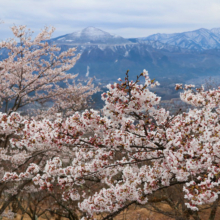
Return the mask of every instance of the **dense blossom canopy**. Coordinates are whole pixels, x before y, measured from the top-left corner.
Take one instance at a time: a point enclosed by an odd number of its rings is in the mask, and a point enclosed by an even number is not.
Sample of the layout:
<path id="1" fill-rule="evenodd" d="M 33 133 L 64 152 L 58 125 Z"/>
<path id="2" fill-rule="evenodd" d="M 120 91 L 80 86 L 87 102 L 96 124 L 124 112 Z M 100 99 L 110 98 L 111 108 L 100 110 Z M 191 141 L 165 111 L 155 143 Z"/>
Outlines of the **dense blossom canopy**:
<path id="1" fill-rule="evenodd" d="M 128 74 L 125 79 L 108 86 L 109 91 L 101 95 L 106 104 L 101 114 L 94 110 L 87 110 L 82 113 L 77 112 L 67 118 L 58 117 L 53 122 L 46 119 L 38 121 L 32 120 L 24 120 L 18 113 L 12 113 L 11 115 L 1 114 L 1 134 L 13 134 L 21 138 L 10 138 L 10 145 L 11 149 L 25 150 L 23 156 L 34 150 L 45 150 L 49 149 L 69 153 L 71 160 L 71 164 L 65 166 L 64 157 L 56 155 L 47 160 L 46 165 L 31 163 L 24 172 L 5 172 L 2 181 L 22 181 L 30 179 L 42 189 L 53 191 L 53 187 L 58 183 L 63 191 L 63 200 L 71 200 L 78 201 L 79 209 L 88 214 L 83 218 L 93 218 L 95 214 L 105 212 L 112 216 L 132 203 L 144 204 L 148 202 L 148 196 L 165 188 L 178 184 L 184 184 L 183 190 L 185 194 L 186 204 L 189 209 L 197 211 L 201 205 L 214 202 L 219 197 L 220 171 L 219 163 L 220 157 L 220 144 L 219 137 L 220 133 L 219 114 L 220 88 L 206 91 L 202 88 L 195 90 L 193 85 L 186 85 L 180 96 L 183 101 L 197 107 L 187 112 L 170 115 L 168 111 L 159 107 L 160 98 L 149 89 L 160 84 L 150 79 L 146 70 L 134 81 L 129 81 Z M 94 182 L 100 185 L 93 193 L 82 186 Z M 2 161 L 12 159 L 1 150 Z M 25 160 L 18 155 L 14 159 L 18 164 Z M 138 80 L 144 77 L 144 84 L 140 84 Z M 181 89 L 183 85 L 177 85 L 177 89 Z"/>

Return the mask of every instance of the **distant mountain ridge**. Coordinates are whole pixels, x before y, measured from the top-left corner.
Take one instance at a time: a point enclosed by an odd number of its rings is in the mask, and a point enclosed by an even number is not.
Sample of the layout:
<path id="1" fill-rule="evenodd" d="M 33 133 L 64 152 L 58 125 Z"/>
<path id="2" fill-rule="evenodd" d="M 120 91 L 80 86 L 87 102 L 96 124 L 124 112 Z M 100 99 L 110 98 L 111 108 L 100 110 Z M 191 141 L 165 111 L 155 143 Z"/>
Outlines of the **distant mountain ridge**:
<path id="1" fill-rule="evenodd" d="M 219 49 L 220 47 L 220 28 L 214 28 L 209 30 L 204 28 L 202 28 L 197 30 L 179 33 L 167 34 L 162 34 L 160 33 L 151 35 L 147 37 L 140 38 L 136 38 L 136 42 L 141 42 L 141 41 L 145 42 L 152 41 L 157 41 L 161 43 L 168 44 L 166 45 L 179 46 L 177 47 L 193 50 L 200 50 L 215 49 Z"/>
<path id="2" fill-rule="evenodd" d="M 129 38 L 127 39 L 120 36 L 113 35 L 100 29 L 93 27 L 88 27 L 80 31 L 75 32 L 54 38 L 49 41 L 54 42 L 58 45 L 74 45 L 72 46 L 83 45 L 87 46 L 90 45 L 119 45 L 136 44 L 140 43 L 150 45 L 156 49 L 160 49 L 164 48 L 169 49 L 171 48 L 176 50 L 179 48 L 183 49 L 200 51 L 205 50 L 216 49 L 220 49 L 220 28 L 214 28 L 210 30 L 203 28 L 197 30 L 179 33 L 165 34 L 160 33 L 151 35 L 146 37 L 138 38 Z"/>

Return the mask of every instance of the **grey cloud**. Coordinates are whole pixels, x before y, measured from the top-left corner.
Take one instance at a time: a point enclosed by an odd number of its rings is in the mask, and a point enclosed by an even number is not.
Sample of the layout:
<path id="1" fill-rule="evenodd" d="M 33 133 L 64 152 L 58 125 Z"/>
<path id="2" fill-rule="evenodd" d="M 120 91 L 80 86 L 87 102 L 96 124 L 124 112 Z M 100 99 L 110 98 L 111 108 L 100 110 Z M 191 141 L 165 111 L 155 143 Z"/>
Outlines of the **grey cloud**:
<path id="1" fill-rule="evenodd" d="M 46 25 L 52 25 L 56 27 L 55 36 L 73 32 L 89 26 L 95 26 L 125 37 L 140 37 L 144 35 L 152 34 L 158 32 L 163 32 L 167 33 L 178 32 L 195 29 L 202 27 L 209 28 L 218 27 L 218 22 L 220 18 L 220 2 L 216 0 L 180 0 L 176 1 L 172 0 L 110 0 L 62 0 L 14 0 L 6 1 L 0 0 L 0 19 L 5 21 L 4 29 L 1 24 L 1 37 L 4 38 L 11 35 L 5 28 L 14 25 L 24 24 L 35 31 L 39 31 L 39 29 Z"/>

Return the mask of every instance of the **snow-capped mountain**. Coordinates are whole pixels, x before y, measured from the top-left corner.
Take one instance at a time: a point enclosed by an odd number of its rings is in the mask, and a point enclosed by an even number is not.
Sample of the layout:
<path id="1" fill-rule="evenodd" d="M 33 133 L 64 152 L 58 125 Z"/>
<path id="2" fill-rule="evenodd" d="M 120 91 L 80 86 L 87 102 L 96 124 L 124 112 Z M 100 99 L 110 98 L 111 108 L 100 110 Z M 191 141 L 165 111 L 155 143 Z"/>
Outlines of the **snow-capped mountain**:
<path id="1" fill-rule="evenodd" d="M 51 40 L 56 42 L 56 44 L 76 45 L 80 45 L 85 44 L 85 45 L 102 44 L 127 44 L 131 43 L 130 41 L 119 36 L 113 35 L 94 27 L 87 27 L 81 31 L 75 32 L 62 36 L 53 39 Z"/>
<path id="2" fill-rule="evenodd" d="M 180 33 L 168 34 L 160 34 L 160 33 L 152 35 L 142 38 L 138 38 L 137 41 L 158 41 L 165 44 L 176 46 L 187 49 L 199 50 L 214 49 L 219 49 L 220 47 L 220 28 L 214 28 L 210 30 L 203 28 L 197 30 Z"/>
<path id="3" fill-rule="evenodd" d="M 89 68 L 89 77 L 95 77 L 98 79 L 109 81 L 123 76 L 127 69 L 129 69 L 131 77 L 135 77 L 139 73 L 145 68 L 155 77 L 182 77 L 182 80 L 191 78 L 204 76 L 208 74 L 213 75 L 220 74 L 220 61 L 219 50 L 214 50 L 211 48 L 220 48 L 220 29 L 216 29 L 208 30 L 204 29 L 176 34 L 158 34 L 150 36 L 146 38 L 138 39 L 127 39 L 114 35 L 93 27 L 89 27 L 79 31 L 52 39 L 51 41 L 60 46 L 62 51 L 66 50 L 70 47 L 77 46 L 77 50 L 81 55 L 72 72 L 79 73 L 81 76 L 88 77 L 88 66 Z M 206 48 L 210 50 L 205 50 Z"/>

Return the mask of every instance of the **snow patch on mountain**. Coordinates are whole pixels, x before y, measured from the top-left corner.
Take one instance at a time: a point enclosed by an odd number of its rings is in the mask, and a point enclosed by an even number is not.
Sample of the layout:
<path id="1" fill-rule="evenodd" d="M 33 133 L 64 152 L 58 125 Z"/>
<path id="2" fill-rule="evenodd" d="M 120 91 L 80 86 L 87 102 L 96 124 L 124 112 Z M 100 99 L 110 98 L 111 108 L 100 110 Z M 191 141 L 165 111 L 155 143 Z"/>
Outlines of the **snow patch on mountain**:
<path id="1" fill-rule="evenodd" d="M 126 51 L 124 55 L 124 57 L 128 57 L 129 55 L 129 51 Z"/>

